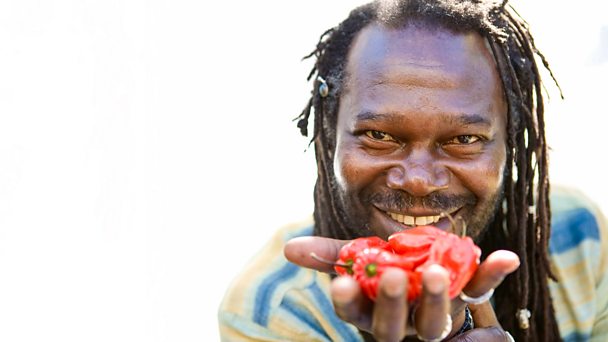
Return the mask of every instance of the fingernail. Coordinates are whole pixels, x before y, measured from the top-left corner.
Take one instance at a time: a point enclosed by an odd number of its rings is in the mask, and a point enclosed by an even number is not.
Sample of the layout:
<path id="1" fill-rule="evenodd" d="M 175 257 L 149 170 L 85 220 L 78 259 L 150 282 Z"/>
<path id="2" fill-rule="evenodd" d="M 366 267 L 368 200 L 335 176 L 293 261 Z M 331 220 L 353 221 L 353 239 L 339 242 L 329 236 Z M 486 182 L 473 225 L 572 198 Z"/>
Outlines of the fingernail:
<path id="1" fill-rule="evenodd" d="M 424 283 L 427 290 L 429 292 L 436 295 L 441 294 L 446 289 L 447 285 L 447 271 L 442 267 L 438 265 L 433 264 L 426 270 L 423 276 Z"/>
<path id="2" fill-rule="evenodd" d="M 390 297 L 395 297 L 402 296 L 405 291 L 405 280 L 402 274 L 398 274 L 392 270 L 387 270 L 383 276 L 383 290 L 386 295 Z"/>
<path id="3" fill-rule="evenodd" d="M 352 300 L 354 290 L 353 287 L 353 280 L 349 277 L 337 277 L 333 282 L 331 288 L 331 294 L 334 301 L 342 304 L 348 303 Z"/>
<path id="4" fill-rule="evenodd" d="M 396 297 L 401 296 L 404 292 L 404 285 L 403 283 L 393 282 L 389 282 L 386 286 L 384 291 L 388 296 L 392 297 Z"/>

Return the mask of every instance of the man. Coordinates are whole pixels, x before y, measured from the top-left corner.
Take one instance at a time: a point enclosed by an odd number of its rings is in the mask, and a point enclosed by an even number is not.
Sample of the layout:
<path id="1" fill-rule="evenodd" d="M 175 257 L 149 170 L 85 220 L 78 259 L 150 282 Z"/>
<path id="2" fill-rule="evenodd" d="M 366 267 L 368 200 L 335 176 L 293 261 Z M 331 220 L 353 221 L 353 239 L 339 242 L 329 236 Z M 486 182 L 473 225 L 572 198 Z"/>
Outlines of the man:
<path id="1" fill-rule="evenodd" d="M 547 64 L 536 48 L 525 23 L 507 4 L 488 1 L 406 0 L 375 2 L 355 9 L 341 25 L 323 34 L 313 55 L 318 59 L 310 76 L 316 76 L 313 95 L 297 126 L 306 134 L 310 112 L 314 108 L 314 141 L 318 167 L 313 224 L 289 227 L 282 231 L 234 283 L 219 311 L 220 329 L 224 340 L 310 341 L 408 340 L 507 341 L 608 340 L 608 283 L 605 226 L 598 211 L 580 196 L 553 191 L 550 200 L 540 76 L 534 54 Z M 330 260 L 336 260 L 340 247 L 352 238 L 376 235 L 386 240 L 391 234 L 418 225 L 431 224 L 445 230 L 451 229 L 450 222 L 439 214 L 447 213 L 467 223 L 467 232 L 483 249 L 483 262 L 460 296 L 450 301 L 446 292 L 449 282 L 446 270 L 439 266 L 429 267 L 422 276 L 423 292 L 419 302 L 409 307 L 405 299 L 409 279 L 401 269 L 389 269 L 381 277 L 376 302 L 368 301 L 353 278 L 328 276 L 332 268 L 310 257 L 311 252 Z"/>

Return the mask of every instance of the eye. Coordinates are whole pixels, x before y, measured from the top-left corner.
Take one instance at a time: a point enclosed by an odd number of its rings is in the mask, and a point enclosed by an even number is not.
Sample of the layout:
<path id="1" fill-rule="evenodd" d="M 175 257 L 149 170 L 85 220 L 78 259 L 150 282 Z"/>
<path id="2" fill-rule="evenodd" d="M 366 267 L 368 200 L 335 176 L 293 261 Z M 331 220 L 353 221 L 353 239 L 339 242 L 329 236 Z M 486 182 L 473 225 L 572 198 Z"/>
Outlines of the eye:
<path id="1" fill-rule="evenodd" d="M 383 141 L 387 141 L 387 142 L 391 141 L 395 141 L 395 139 L 390 135 L 384 132 L 380 131 L 373 130 L 369 130 L 365 132 L 366 136 L 374 140 Z"/>
<path id="2" fill-rule="evenodd" d="M 448 143 L 446 144 L 459 145 L 469 145 L 477 142 L 481 140 L 482 139 L 478 136 L 472 135 L 462 135 L 455 137 L 446 142 Z"/>

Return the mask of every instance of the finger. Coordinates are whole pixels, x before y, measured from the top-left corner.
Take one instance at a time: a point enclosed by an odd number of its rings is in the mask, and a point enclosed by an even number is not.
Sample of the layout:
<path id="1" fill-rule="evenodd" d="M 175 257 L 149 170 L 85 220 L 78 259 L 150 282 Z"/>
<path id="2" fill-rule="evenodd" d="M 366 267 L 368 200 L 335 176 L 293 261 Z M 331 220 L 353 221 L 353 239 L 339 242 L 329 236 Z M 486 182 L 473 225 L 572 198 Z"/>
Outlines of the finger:
<path id="1" fill-rule="evenodd" d="M 475 327 L 481 328 L 488 327 L 501 327 L 490 301 L 485 302 L 477 305 L 471 304 L 468 305 L 470 310 Z"/>
<path id="2" fill-rule="evenodd" d="M 338 258 L 341 247 L 350 241 L 346 240 L 339 240 L 321 237 L 297 237 L 288 241 L 284 247 L 284 255 L 289 261 L 300 266 L 310 268 L 324 272 L 333 272 L 335 268 L 331 264 L 316 260 L 311 257 L 311 252 L 323 259 L 327 260 L 329 262 L 335 262 Z"/>
<path id="3" fill-rule="evenodd" d="M 330 287 L 330 291 L 336 314 L 343 320 L 351 323 L 363 330 L 369 331 L 371 327 L 371 317 L 372 303 L 363 293 L 358 283 L 353 278 L 346 276 L 340 276 L 333 280 Z"/>
<path id="4" fill-rule="evenodd" d="M 480 265 L 472 279 L 462 291 L 469 297 L 477 297 L 481 296 L 495 288 L 501 283 L 506 276 L 516 270 L 519 266 L 520 262 L 518 256 L 512 252 L 504 250 L 498 250 L 489 255 L 484 262 Z"/>
<path id="5" fill-rule="evenodd" d="M 420 303 L 416 310 L 414 318 L 414 322 L 416 330 L 419 336 L 426 339 L 435 339 L 440 337 L 446 328 L 448 323 L 447 318 L 450 307 L 450 303 L 448 295 L 449 275 L 447 271 L 442 267 L 438 265 L 431 265 L 423 272 L 422 279 L 423 291 Z"/>
<path id="6" fill-rule="evenodd" d="M 402 270 L 397 268 L 389 268 L 385 270 L 380 279 L 378 289 L 378 293 L 374 307 L 371 330 L 377 341 L 401 341 L 405 335 L 408 314 L 407 297 L 407 291 L 408 281 L 406 273 Z"/>

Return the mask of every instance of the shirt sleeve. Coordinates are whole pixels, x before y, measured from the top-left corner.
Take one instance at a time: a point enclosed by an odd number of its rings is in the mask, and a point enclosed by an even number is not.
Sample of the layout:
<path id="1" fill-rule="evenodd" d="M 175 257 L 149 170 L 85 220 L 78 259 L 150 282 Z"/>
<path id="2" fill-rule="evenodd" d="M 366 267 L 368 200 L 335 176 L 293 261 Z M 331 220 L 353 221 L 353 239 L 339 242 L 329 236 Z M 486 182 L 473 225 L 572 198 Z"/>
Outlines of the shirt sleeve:
<path id="1" fill-rule="evenodd" d="M 597 220 L 599 229 L 600 241 L 600 246 L 601 256 L 598 264 L 597 273 L 596 289 L 598 305 L 591 336 L 591 341 L 608 341 L 608 225 L 605 217 L 597 207 L 593 207 Z"/>
<path id="2" fill-rule="evenodd" d="M 605 218 L 598 207 L 587 197 L 579 191 L 567 188 L 552 189 L 551 205 L 552 209 L 552 227 L 549 247 L 552 263 L 552 269 L 558 281 L 549 283 L 556 317 L 563 341 L 608 341 L 608 232 Z"/>
<path id="3" fill-rule="evenodd" d="M 328 292 L 330 280 L 328 275 L 300 267 L 287 261 L 282 252 L 285 242 L 294 236 L 311 235 L 312 227 L 296 229 L 289 228 L 281 230 L 277 234 L 233 281 L 225 295 L 218 311 L 218 319 L 221 341 L 289 341 L 300 342 L 318 341 L 322 342 L 339 341 L 363 341 L 355 327 L 340 320 L 336 315 L 330 300 Z"/>

